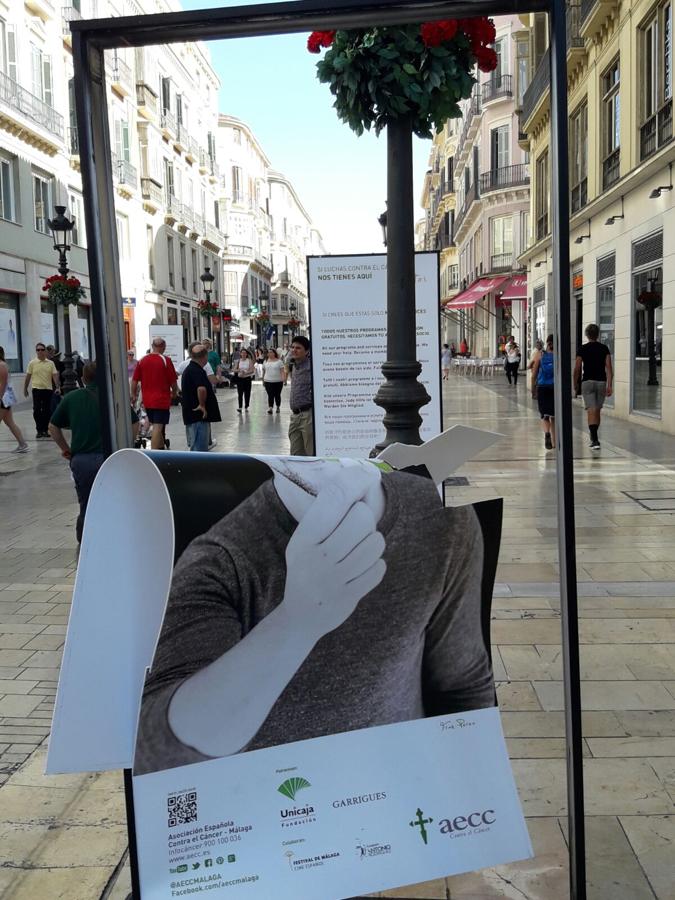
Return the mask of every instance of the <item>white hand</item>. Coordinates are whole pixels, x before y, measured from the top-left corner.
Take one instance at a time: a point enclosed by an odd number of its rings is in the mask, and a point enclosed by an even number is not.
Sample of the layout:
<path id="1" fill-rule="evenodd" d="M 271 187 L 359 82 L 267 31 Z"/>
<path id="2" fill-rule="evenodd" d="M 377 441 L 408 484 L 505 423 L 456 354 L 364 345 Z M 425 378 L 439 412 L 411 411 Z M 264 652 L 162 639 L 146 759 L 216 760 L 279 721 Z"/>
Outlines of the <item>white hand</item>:
<path id="1" fill-rule="evenodd" d="M 342 471 L 321 489 L 290 540 L 286 552 L 287 576 L 283 604 L 286 614 L 297 621 L 297 627 L 310 634 L 315 641 L 342 624 L 354 611 L 360 600 L 381 582 L 387 568 L 381 557 L 385 549 L 384 537 L 376 530 L 376 521 L 371 508 L 361 499 L 373 483 L 367 473 L 350 468 Z"/>

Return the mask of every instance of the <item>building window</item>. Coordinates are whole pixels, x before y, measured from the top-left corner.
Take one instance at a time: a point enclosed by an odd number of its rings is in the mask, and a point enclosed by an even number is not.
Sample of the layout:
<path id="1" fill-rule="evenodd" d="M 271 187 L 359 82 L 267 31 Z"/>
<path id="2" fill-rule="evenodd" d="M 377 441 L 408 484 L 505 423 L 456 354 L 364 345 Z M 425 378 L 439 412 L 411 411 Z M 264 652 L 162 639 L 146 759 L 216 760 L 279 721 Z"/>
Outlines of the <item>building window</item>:
<path id="1" fill-rule="evenodd" d="M 43 53 L 43 51 L 34 45 L 31 46 L 32 56 L 32 90 L 33 94 L 49 106 L 53 108 L 52 66 L 51 57 Z"/>
<path id="2" fill-rule="evenodd" d="M 114 124 L 115 140 L 115 153 L 117 161 L 124 160 L 128 162 L 131 160 L 130 139 L 130 132 L 128 120 L 116 119 Z"/>
<path id="3" fill-rule="evenodd" d="M 167 248 L 168 278 L 169 288 L 175 288 L 175 272 L 174 249 L 174 244 L 172 236 L 167 236 Z"/>
<path id="4" fill-rule="evenodd" d="M 658 232 L 632 244 L 632 340 L 633 350 L 632 373 L 632 410 L 660 418 L 662 407 L 663 312 L 663 232 Z"/>
<path id="5" fill-rule="evenodd" d="M 238 166 L 232 166 L 232 198 L 234 203 L 241 203 L 244 201 L 243 182 L 242 169 Z"/>
<path id="6" fill-rule="evenodd" d="M 519 250 L 521 254 L 523 252 L 529 247 L 531 239 L 530 224 L 530 213 L 526 211 L 520 213 L 520 237 Z"/>
<path id="7" fill-rule="evenodd" d="M 70 216 L 74 224 L 71 234 L 71 244 L 86 248 L 86 235 L 82 199 L 81 195 L 71 191 L 69 195 Z"/>
<path id="8" fill-rule="evenodd" d="M 198 296 L 198 276 L 197 251 L 192 247 L 191 254 L 191 263 L 192 285 L 192 293 L 195 298 Z"/>
<path id="9" fill-rule="evenodd" d="M 15 163 L 14 159 L 0 156 L 0 218 L 10 221 L 16 221 L 16 213 L 14 197 L 14 169 Z"/>
<path id="10" fill-rule="evenodd" d="M 34 226 L 36 231 L 45 234 L 50 234 L 50 230 L 47 223 L 50 215 L 52 202 L 52 191 L 53 179 L 50 177 L 46 177 L 33 173 L 33 180 L 34 204 Z"/>
<path id="11" fill-rule="evenodd" d="M 17 52 L 16 31 L 14 25 L 8 25 L 0 19 L 0 71 L 4 72 L 12 81 L 17 82 Z"/>
<path id="12" fill-rule="evenodd" d="M 179 242 L 179 260 L 181 284 L 181 290 L 185 293 L 187 290 L 187 271 L 186 250 L 186 246 L 184 242 Z"/>
<path id="13" fill-rule="evenodd" d="M 672 74 L 673 60 L 672 33 L 672 4 L 668 2 L 660 6 L 642 27 L 641 36 L 640 82 L 642 86 L 642 101 L 640 133 L 640 158 L 645 159 L 672 139 L 673 132 L 672 121 Z"/>
<path id="14" fill-rule="evenodd" d="M 537 240 L 543 239 L 549 232 L 550 185 L 549 178 L 549 158 L 548 149 L 536 160 L 536 195 L 535 199 L 536 205 L 535 209 L 536 215 L 536 236 Z"/>
<path id="15" fill-rule="evenodd" d="M 534 289 L 533 298 L 533 310 L 534 332 L 533 341 L 538 340 L 544 342 L 546 337 L 546 326 L 545 291 L 545 287 L 538 287 Z"/>
<path id="16" fill-rule="evenodd" d="M 615 253 L 597 260 L 597 322 L 600 329 L 600 335 L 599 340 L 607 346 L 614 358 L 615 334 Z M 613 405 L 613 396 L 604 402 L 608 405 Z"/>
<path id="17" fill-rule="evenodd" d="M 571 212 L 575 213 L 587 204 L 588 147 L 588 105 L 584 102 L 572 115 L 570 123 L 570 158 L 571 204 Z"/>
<path id="18" fill-rule="evenodd" d="M 239 145 L 241 144 L 241 130 L 238 128 L 233 128 L 232 135 L 234 144 Z"/>
<path id="19" fill-rule="evenodd" d="M 602 174 L 604 191 L 619 180 L 620 172 L 620 75 L 619 60 L 617 59 L 604 74 L 602 78 L 602 86 L 603 96 L 602 101 L 603 155 Z"/>
<path id="20" fill-rule="evenodd" d="M 522 108 L 525 93 L 529 84 L 529 40 L 520 38 L 516 44 L 516 74 L 517 84 L 516 88 L 517 106 L 518 110 Z"/>
<path id="21" fill-rule="evenodd" d="M 116 226 L 119 257 L 123 260 L 129 259 L 130 255 L 129 236 L 129 225 L 127 216 L 116 214 Z"/>
<path id="22" fill-rule="evenodd" d="M 164 186 L 167 203 L 170 204 L 171 199 L 175 197 L 174 169 L 173 164 L 171 161 L 165 158 L 164 161 Z"/>
<path id="23" fill-rule="evenodd" d="M 155 280 L 154 242 L 152 225 L 146 225 L 146 246 L 147 250 L 148 272 L 149 278 L 151 283 L 154 284 Z"/>
<path id="24" fill-rule="evenodd" d="M 490 136 L 491 170 L 493 172 L 507 168 L 510 164 L 510 129 L 509 125 L 504 125 L 497 128 L 492 129 Z"/>
<path id="25" fill-rule="evenodd" d="M 513 216 L 508 216 L 494 217 L 491 221 L 491 258 L 490 271 L 511 270 L 513 262 Z"/>

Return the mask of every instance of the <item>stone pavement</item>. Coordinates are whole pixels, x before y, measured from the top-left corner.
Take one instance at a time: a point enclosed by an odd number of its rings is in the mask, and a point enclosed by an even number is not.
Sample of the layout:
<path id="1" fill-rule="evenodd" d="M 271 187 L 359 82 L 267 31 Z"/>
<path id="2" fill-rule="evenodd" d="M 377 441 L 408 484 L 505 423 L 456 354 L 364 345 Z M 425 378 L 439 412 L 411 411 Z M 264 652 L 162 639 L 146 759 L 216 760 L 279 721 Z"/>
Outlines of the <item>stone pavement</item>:
<path id="1" fill-rule="evenodd" d="M 590 898 L 594 900 L 675 900 L 672 867 L 675 825 L 675 439 L 606 418 L 601 431 L 603 453 L 591 458 L 579 406 L 575 436 L 577 531 Z M 53 444 L 31 441 L 32 453 L 10 458 L 11 439 L 5 428 L 0 433 L 0 506 L 3 526 L 0 553 L 0 782 L 0 896 L 17 900 L 121 900 L 128 891 L 123 797 L 120 774 L 45 777 L 41 773 L 74 573 L 74 495 L 66 467 Z M 451 489 L 449 500 L 458 504 L 501 495 L 506 499 L 504 529 L 493 611 L 492 642 L 503 724 L 536 855 L 531 861 L 383 893 L 385 897 L 478 900 L 496 897 L 561 900 L 567 896 L 564 739 L 555 506 L 555 461 L 544 451 L 537 416 L 524 384 L 509 389 L 501 375 L 486 379 L 456 377 L 443 387 L 446 425 L 461 421 L 504 432 L 504 440 L 461 469 L 470 485 Z M 255 384 L 251 412 L 238 418 L 233 391 L 220 395 L 224 421 L 214 429 L 219 451 L 287 452 L 287 412 L 267 417 L 261 387 Z M 173 424 L 169 432 L 174 449 L 186 446 L 181 426 Z M 16 415 L 28 437 L 34 433 L 28 410 Z"/>

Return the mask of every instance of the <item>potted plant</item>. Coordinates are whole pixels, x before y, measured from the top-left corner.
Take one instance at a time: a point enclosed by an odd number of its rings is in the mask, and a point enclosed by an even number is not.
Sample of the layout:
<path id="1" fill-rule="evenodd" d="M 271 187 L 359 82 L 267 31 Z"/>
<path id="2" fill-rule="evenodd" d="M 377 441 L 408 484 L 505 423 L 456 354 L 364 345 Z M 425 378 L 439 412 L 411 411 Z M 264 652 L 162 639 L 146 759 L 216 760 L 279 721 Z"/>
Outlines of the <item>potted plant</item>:
<path id="1" fill-rule="evenodd" d="M 197 306 L 199 314 L 205 317 L 216 317 L 220 315 L 220 311 L 217 303 L 204 300 L 198 302 Z"/>
<path id="2" fill-rule="evenodd" d="M 292 317 L 288 320 L 287 325 L 292 329 L 298 328 L 301 325 L 300 320 L 295 317 Z"/>
<path id="3" fill-rule="evenodd" d="M 71 276 L 66 276 L 59 274 L 55 274 L 46 279 L 42 289 L 47 293 L 48 300 L 52 303 L 66 307 L 72 305 L 77 305 L 80 299 L 87 295 L 78 278 Z"/>

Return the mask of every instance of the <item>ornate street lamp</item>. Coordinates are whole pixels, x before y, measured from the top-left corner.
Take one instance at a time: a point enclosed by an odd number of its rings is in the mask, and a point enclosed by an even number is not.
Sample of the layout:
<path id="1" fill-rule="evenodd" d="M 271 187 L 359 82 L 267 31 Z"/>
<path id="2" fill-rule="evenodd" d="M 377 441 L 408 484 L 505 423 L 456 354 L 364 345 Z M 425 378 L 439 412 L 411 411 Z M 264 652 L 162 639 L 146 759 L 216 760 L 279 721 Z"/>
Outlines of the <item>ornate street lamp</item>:
<path id="1" fill-rule="evenodd" d="M 259 296 L 261 313 L 265 314 L 268 313 L 269 296 L 269 291 L 267 287 L 263 286 L 260 291 Z M 263 350 L 267 350 L 267 333 L 269 322 L 264 320 L 261 324 L 261 334 Z"/>
<path id="2" fill-rule="evenodd" d="M 294 330 L 296 326 L 290 323 L 295 323 L 296 319 L 297 306 L 293 300 L 291 300 L 289 306 L 290 322 L 289 322 L 290 329 L 290 333 L 291 343 L 294 336 Z"/>
<path id="3" fill-rule="evenodd" d="M 210 304 L 210 300 L 212 291 L 212 285 L 216 277 L 212 274 L 209 266 L 205 266 L 204 272 L 200 277 L 203 287 L 204 298 L 207 304 Z M 207 328 L 209 337 L 211 334 L 211 326 L 210 315 L 207 320 L 208 324 Z"/>
<path id="4" fill-rule="evenodd" d="M 70 235 L 75 225 L 75 220 L 70 220 L 65 216 L 66 206 L 55 206 L 56 215 L 53 220 L 48 220 L 48 226 L 52 232 L 54 241 L 54 249 L 59 255 L 58 273 L 65 279 L 69 273 L 67 255 L 70 250 Z M 73 366 L 70 321 L 70 304 L 64 303 L 63 308 L 64 340 L 65 346 L 64 365 L 61 388 L 63 395 L 77 389 L 77 379 Z"/>
<path id="5" fill-rule="evenodd" d="M 383 238 L 383 243 L 386 248 L 387 246 L 387 228 L 388 224 L 387 219 L 387 209 L 378 217 L 378 222 L 382 228 Z"/>

